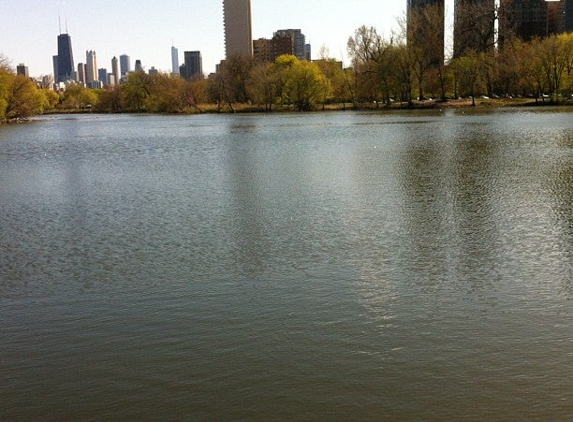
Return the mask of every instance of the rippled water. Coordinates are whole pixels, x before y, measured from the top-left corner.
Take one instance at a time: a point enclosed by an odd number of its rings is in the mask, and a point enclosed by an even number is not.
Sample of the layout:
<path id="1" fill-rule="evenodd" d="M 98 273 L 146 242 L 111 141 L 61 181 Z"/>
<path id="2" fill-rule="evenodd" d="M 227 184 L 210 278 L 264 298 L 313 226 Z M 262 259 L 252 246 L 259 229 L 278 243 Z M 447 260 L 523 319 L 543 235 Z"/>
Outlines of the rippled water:
<path id="1" fill-rule="evenodd" d="M 101 116 L 57 117 L 27 125 L 0 127 L 0 421 L 374 420 L 385 421 L 567 421 L 573 419 L 573 114 L 551 110 L 531 112 L 501 111 L 490 112 L 356 113 L 168 117 L 148 116 Z"/>

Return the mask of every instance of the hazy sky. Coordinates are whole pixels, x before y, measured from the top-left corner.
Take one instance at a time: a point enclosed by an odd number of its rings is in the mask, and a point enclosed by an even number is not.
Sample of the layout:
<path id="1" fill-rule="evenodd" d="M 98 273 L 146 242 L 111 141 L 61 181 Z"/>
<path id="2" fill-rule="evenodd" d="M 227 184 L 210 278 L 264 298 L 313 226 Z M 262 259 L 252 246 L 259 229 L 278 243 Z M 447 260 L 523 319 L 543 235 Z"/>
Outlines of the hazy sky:
<path id="1" fill-rule="evenodd" d="M 71 35 L 75 65 L 85 61 L 86 50 L 96 50 L 99 68 L 106 68 L 111 72 L 111 57 L 123 54 L 131 56 L 133 66 L 136 59 L 140 59 L 145 69 L 155 66 L 158 70 L 171 71 L 170 50 L 172 43 L 179 49 L 181 62 L 185 50 L 201 50 L 204 73 L 215 71 L 215 66 L 224 56 L 222 0 L 0 0 L 0 53 L 10 59 L 14 68 L 20 61 L 28 65 L 31 77 L 53 73 L 52 56 L 57 54 L 58 16 L 61 15 L 62 31 Z M 406 0 L 251 0 L 253 23 L 253 38 L 270 38 L 277 29 L 300 28 L 311 44 L 315 58 L 322 46 L 327 46 L 332 57 L 346 60 L 346 41 L 360 25 L 375 26 L 380 33 L 387 34 L 397 27 L 397 19 L 405 15 Z"/>

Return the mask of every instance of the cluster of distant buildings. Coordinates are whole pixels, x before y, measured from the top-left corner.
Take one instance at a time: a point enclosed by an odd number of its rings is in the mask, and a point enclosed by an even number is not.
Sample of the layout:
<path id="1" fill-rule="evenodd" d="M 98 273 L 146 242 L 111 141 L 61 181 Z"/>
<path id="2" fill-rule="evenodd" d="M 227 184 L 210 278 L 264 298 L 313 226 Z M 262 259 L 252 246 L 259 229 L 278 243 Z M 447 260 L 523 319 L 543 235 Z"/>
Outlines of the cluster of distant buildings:
<path id="1" fill-rule="evenodd" d="M 252 57 L 260 61 L 271 62 L 281 55 L 286 54 L 291 54 L 302 60 L 311 60 L 311 45 L 306 43 L 305 36 L 300 29 L 287 29 L 277 30 L 270 39 L 263 38 L 252 41 L 252 25 L 250 0 L 223 0 L 223 10 L 224 14 L 226 57 L 237 56 L 245 56 Z M 133 71 L 144 71 L 140 60 L 136 60 L 135 69 L 131 69 L 131 58 L 125 54 L 111 59 L 111 72 L 106 68 L 98 68 L 97 61 L 97 55 L 95 51 L 86 51 L 86 58 L 85 63 L 79 63 L 76 68 L 74 62 L 71 38 L 68 33 L 59 33 L 58 38 L 58 54 L 53 57 L 54 81 L 57 89 L 64 89 L 66 84 L 73 83 L 78 83 L 90 88 L 101 88 L 107 86 L 116 86 L 125 82 L 128 75 Z M 173 76 L 191 80 L 204 77 L 201 51 L 183 51 L 183 63 L 180 63 L 179 50 L 173 45 L 171 51 L 172 67 L 171 72 Z M 152 74 L 158 72 L 153 66 L 148 72 Z"/>
<path id="2" fill-rule="evenodd" d="M 311 60 L 311 45 L 306 43 L 306 38 L 300 29 L 285 29 L 277 30 L 270 39 L 264 38 L 252 40 L 252 25 L 250 0 L 223 0 L 223 6 L 225 37 L 226 57 L 239 56 L 247 56 L 263 62 L 272 62 L 281 55 L 286 54 L 294 55 L 301 60 Z"/>
<path id="3" fill-rule="evenodd" d="M 131 57 L 125 54 L 118 58 L 114 56 L 111 60 L 111 73 L 105 68 L 99 68 L 97 64 L 97 55 L 95 51 L 86 51 L 86 63 L 80 63 L 75 67 L 70 34 L 62 33 L 58 36 L 58 54 L 53 57 L 54 81 L 56 87 L 62 88 L 69 83 L 78 83 L 90 88 L 102 88 L 105 86 L 116 86 L 123 82 L 129 73 L 133 71 L 131 64 Z M 135 71 L 144 70 L 140 60 L 135 61 Z M 155 69 L 151 68 L 149 73 L 153 73 Z"/>
<path id="4" fill-rule="evenodd" d="M 455 0 L 454 39 L 454 55 L 458 55 L 471 48 L 479 50 L 479 46 L 473 45 L 476 41 L 469 32 L 464 30 L 466 7 L 481 7 L 484 13 L 498 16 L 490 20 L 492 37 L 497 30 L 498 40 L 502 40 L 511 33 L 525 40 L 565 32 L 573 32 L 573 0 Z M 245 56 L 264 62 L 272 62 L 278 57 L 284 54 L 291 54 L 302 60 L 311 60 L 311 45 L 306 43 L 305 36 L 300 29 L 287 29 L 277 30 L 271 38 L 252 39 L 251 0 L 223 0 L 226 57 Z M 133 71 L 130 57 L 125 54 L 111 59 L 111 73 L 105 68 L 98 68 L 96 51 L 86 51 L 86 62 L 74 66 L 71 38 L 68 33 L 61 33 L 58 37 L 58 54 L 53 57 L 54 81 L 56 88 L 64 88 L 67 83 L 79 83 L 91 88 L 101 88 L 105 86 L 117 86 L 124 82 L 128 74 Z M 180 62 L 178 49 L 173 46 L 171 50 L 172 64 L 172 74 L 190 80 L 203 77 L 202 58 L 200 51 L 184 51 L 182 64 Z M 431 5 L 435 6 L 441 15 L 442 22 L 437 31 L 431 31 L 443 45 L 445 25 L 445 0 L 407 0 L 408 25 L 410 25 L 410 17 L 415 11 Z M 17 74 L 28 74 L 28 69 L 23 63 L 17 67 Z M 144 71 L 140 60 L 135 60 L 135 71 Z M 158 71 L 152 66 L 148 72 L 152 74 Z M 494 28 L 496 19 L 498 28 Z"/>

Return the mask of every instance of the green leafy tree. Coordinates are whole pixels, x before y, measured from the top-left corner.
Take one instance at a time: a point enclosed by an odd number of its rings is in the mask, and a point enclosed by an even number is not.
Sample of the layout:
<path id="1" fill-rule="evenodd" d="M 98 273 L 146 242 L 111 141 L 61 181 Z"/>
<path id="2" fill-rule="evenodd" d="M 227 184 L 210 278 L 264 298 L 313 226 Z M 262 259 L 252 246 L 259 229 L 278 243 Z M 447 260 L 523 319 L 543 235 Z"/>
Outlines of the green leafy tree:
<path id="1" fill-rule="evenodd" d="M 47 88 L 45 88 L 41 90 L 41 91 L 45 97 L 46 103 L 46 108 L 50 110 L 52 110 L 56 108 L 60 101 L 60 97 L 58 93 L 57 93 L 51 89 Z"/>
<path id="2" fill-rule="evenodd" d="M 355 74 L 354 80 L 355 82 L 354 90 L 355 97 L 354 102 L 355 106 L 359 100 L 371 102 L 376 101 L 379 96 L 379 83 L 380 77 L 379 72 L 384 55 L 386 44 L 382 38 L 374 27 L 361 26 L 355 31 L 354 36 L 349 38 L 347 44 L 347 48 Z"/>
<path id="3" fill-rule="evenodd" d="M 306 61 L 301 61 L 294 56 L 290 55 L 284 55 L 277 58 L 275 65 L 280 82 L 284 82 L 281 92 L 282 103 L 292 105 L 298 111 L 308 111 L 314 108 L 317 104 L 321 104 L 324 97 L 324 92 L 328 89 L 327 85 L 328 83 L 317 64 Z"/>
<path id="4" fill-rule="evenodd" d="M 15 75 L 8 86 L 6 98 L 5 118 L 9 120 L 26 118 L 38 114 L 42 113 L 47 104 L 46 96 L 39 90 L 31 79 L 23 75 Z"/>
<path id="5" fill-rule="evenodd" d="M 149 94 L 145 100 L 145 107 L 148 111 L 158 113 L 180 113 L 185 111 L 185 104 L 181 101 L 180 94 L 186 82 L 183 78 L 174 79 L 167 75 L 158 73 L 153 75 L 148 78 L 149 87 L 148 90 Z"/>
<path id="6" fill-rule="evenodd" d="M 456 59 L 451 63 L 460 89 L 465 95 L 470 95 L 472 100 L 472 106 L 476 106 L 475 98 L 480 89 L 480 85 L 483 81 L 482 76 L 483 76 L 482 72 L 484 59 L 484 54 L 479 54 L 474 50 L 468 50 L 465 55 Z"/>
<path id="7" fill-rule="evenodd" d="M 151 86 L 152 80 L 150 76 L 141 71 L 130 73 L 124 86 L 123 87 L 123 94 L 126 107 L 130 110 L 139 112 L 144 110 L 148 99 L 151 93 Z"/>
<path id="8" fill-rule="evenodd" d="M 538 51 L 540 63 L 546 80 L 545 84 L 547 88 L 547 92 L 553 102 L 557 102 L 563 84 L 563 80 L 567 73 L 569 57 L 569 47 L 567 43 L 570 37 L 554 35 L 541 40 Z"/>
<path id="9" fill-rule="evenodd" d="M 12 82 L 14 76 L 12 72 L 9 67 L 8 60 L 0 55 L 0 121 L 6 120 L 7 99 L 9 88 Z"/>
<path id="10" fill-rule="evenodd" d="M 97 105 L 98 101 L 98 96 L 96 92 L 83 86 L 84 85 L 75 84 L 67 87 L 63 95 L 61 107 L 65 109 L 84 109 L 93 107 Z"/>
<path id="11" fill-rule="evenodd" d="M 320 60 L 316 62 L 328 83 L 324 92 L 324 103 L 334 102 L 341 103 L 344 109 L 346 101 L 351 100 L 350 92 L 346 82 L 346 76 L 342 63 L 333 58 L 328 57 L 326 50 Z"/>
<path id="12" fill-rule="evenodd" d="M 514 64 L 519 67 L 522 78 L 522 86 L 525 93 L 533 93 L 537 101 L 547 89 L 544 65 L 543 66 L 542 51 L 541 51 L 543 47 L 540 39 L 535 38 L 529 42 L 519 43 L 520 49 L 519 53 L 520 61 Z"/>

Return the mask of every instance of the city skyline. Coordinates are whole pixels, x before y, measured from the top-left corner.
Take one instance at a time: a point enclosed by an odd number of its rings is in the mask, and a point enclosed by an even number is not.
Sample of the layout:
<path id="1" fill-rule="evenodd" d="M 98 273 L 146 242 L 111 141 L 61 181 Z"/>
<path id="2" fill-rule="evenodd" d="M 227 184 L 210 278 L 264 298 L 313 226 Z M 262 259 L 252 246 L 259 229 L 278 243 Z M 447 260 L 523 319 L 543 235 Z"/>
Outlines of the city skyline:
<path id="1" fill-rule="evenodd" d="M 271 0 L 213 0 L 220 5 L 220 13 L 211 16 L 208 21 L 219 30 L 210 29 L 207 25 L 204 30 L 193 27 L 184 33 L 199 39 L 205 34 L 212 39 L 205 45 L 199 42 L 179 44 L 172 36 L 169 51 L 164 34 L 157 36 L 169 19 L 161 13 L 157 13 L 156 27 L 150 23 L 148 18 L 141 20 L 127 18 L 119 28 L 126 29 L 136 27 L 143 30 L 145 36 L 139 36 L 137 32 L 132 33 L 126 38 L 121 30 L 97 33 L 92 43 L 90 27 L 84 27 L 77 34 L 80 41 L 76 41 L 76 33 L 69 29 L 69 17 L 61 18 L 61 9 L 58 18 L 57 54 L 52 57 L 50 70 L 48 61 L 42 60 L 54 50 L 53 45 L 48 48 L 44 37 L 38 45 L 30 42 L 38 36 L 36 31 L 23 35 L 12 28 L 28 28 L 28 25 L 18 25 L 18 12 L 22 15 L 30 11 L 29 7 L 40 0 L 31 0 L 20 8 L 16 14 L 7 13 L 0 16 L 0 27 L 3 27 L 3 36 L 0 45 L 0 54 L 10 60 L 13 68 L 18 64 L 24 64 L 30 71 L 31 76 L 36 76 L 53 74 L 55 81 L 68 78 L 71 64 L 71 72 L 76 73 L 73 56 L 78 56 L 78 49 L 82 49 L 88 54 L 98 55 L 104 69 L 109 68 L 112 58 L 120 55 L 120 59 L 128 56 L 138 64 L 140 69 L 171 73 L 176 66 L 178 50 L 199 52 L 202 58 L 204 75 L 215 71 L 216 65 L 228 55 L 229 43 L 236 43 L 237 38 L 243 38 L 240 45 L 248 45 L 252 56 L 253 40 L 270 38 L 270 33 L 277 34 L 279 27 L 272 27 L 278 13 L 263 13 L 264 7 L 272 7 L 274 12 L 283 5 Z M 337 22 L 336 14 L 332 14 L 332 7 L 324 9 L 324 17 L 311 13 L 301 13 L 289 18 L 301 23 L 296 31 L 322 35 L 322 39 L 329 39 L 329 43 L 316 43 L 316 38 L 311 35 L 307 39 L 315 54 L 311 59 L 318 58 L 316 52 L 325 47 L 330 57 L 349 63 L 346 51 L 346 41 L 360 25 L 373 26 L 382 34 L 387 36 L 399 27 L 399 21 L 409 19 L 407 10 L 415 5 L 439 3 L 444 7 L 445 17 L 446 57 L 452 53 L 453 16 L 456 4 L 477 2 L 474 0 L 389 0 L 381 8 L 379 4 L 373 9 L 396 10 L 406 9 L 390 18 L 388 13 L 376 14 L 370 13 L 369 4 L 373 4 L 376 0 L 357 0 L 352 7 L 344 8 L 354 12 L 355 23 L 344 21 L 348 29 L 333 25 Z M 538 27 L 525 28 L 533 34 L 558 33 L 571 26 L 564 18 L 558 25 L 556 17 L 572 7 L 573 1 L 557 0 L 478 0 L 494 4 L 505 3 L 534 2 L 551 5 L 551 11 L 540 16 Z M 175 6 L 185 4 L 185 10 L 190 10 L 192 5 L 206 7 L 207 0 L 173 0 L 169 3 L 174 7 L 160 9 L 174 13 L 180 9 Z M 97 74 L 100 68 L 90 65 L 90 60 L 87 56 L 85 69 L 78 64 L 77 74 L 86 73 L 84 79 L 88 83 L 98 79 Z M 106 15 L 95 14 L 91 23 L 98 24 L 112 15 L 116 20 L 124 17 L 120 12 Z M 48 0 L 41 5 L 55 4 L 66 7 L 66 13 L 71 8 L 72 3 L 65 0 Z M 382 26 L 362 20 L 363 16 L 376 16 L 386 23 Z M 265 34 L 256 31 L 256 25 L 251 23 L 251 15 L 254 22 L 258 15 L 261 26 L 269 28 Z M 298 11 L 310 12 L 313 7 L 318 7 L 325 4 L 326 0 L 319 0 Z M 3 16 L 10 16 L 13 26 L 3 24 Z M 131 70 L 131 66 L 126 67 L 122 60 L 122 75 Z M 292 5 L 303 0 L 292 0 L 289 4 L 289 10 L 295 9 Z M 343 0 L 329 0 L 329 5 L 334 6 Z M 515 28 L 526 40 L 528 35 L 519 28 Z M 26 14 L 25 21 L 29 25 L 33 16 Z M 151 4 L 149 0 L 142 0 L 138 5 Z M 178 31 L 175 22 L 171 22 L 174 33 Z M 231 22 L 232 36 L 230 36 L 227 21 Z M 327 38 L 324 34 L 335 34 L 337 37 Z M 62 50 L 67 52 L 62 58 L 58 58 Z M 231 10 L 230 17 L 226 19 L 226 10 Z M 99 0 L 98 4 L 108 3 L 108 0 Z M 332 47 L 338 42 L 338 52 Z M 8 0 L 8 7 L 16 0 Z M 322 18 L 329 15 L 333 20 Z M 79 2 L 74 2 L 74 7 L 78 7 Z M 57 69 L 66 68 L 63 73 Z M 252 30 L 246 32 L 242 27 Z M 201 19 L 197 19 L 197 23 L 202 23 Z M 503 33 L 502 23 L 499 28 Z M 121 8 L 127 7 L 123 2 Z M 65 57 L 69 50 L 69 58 Z M 132 7 L 134 2 L 128 2 Z M 111 49 L 118 50 L 110 53 Z M 14 55 L 9 52 L 17 51 Z M 138 10 L 146 8 L 142 6 Z M 571 19 L 571 13 L 567 15 Z"/>
<path id="2" fill-rule="evenodd" d="M 172 71 L 171 47 L 175 46 L 180 51 L 202 51 L 204 73 L 214 72 L 217 64 L 225 58 L 223 0 L 172 0 L 160 9 L 150 0 L 118 2 L 96 0 L 97 7 L 84 1 L 52 0 L 6 0 L 3 4 L 4 13 L 0 14 L 1 37 L 0 52 L 9 59 L 14 67 L 19 63 L 26 63 L 32 76 L 53 74 L 52 57 L 58 53 L 55 38 L 59 33 L 59 16 L 61 16 L 61 31 L 71 36 L 74 55 L 83 59 L 86 51 L 96 51 L 101 67 L 109 68 L 112 58 L 126 54 L 130 56 L 133 64 L 138 58 L 146 69 L 153 67 L 165 72 Z M 405 15 L 406 0 L 388 0 L 381 6 L 379 0 L 355 0 L 350 8 L 345 0 L 321 0 L 311 1 L 293 0 L 288 4 L 274 0 L 251 0 L 253 28 L 253 39 L 271 37 L 276 30 L 284 28 L 301 28 L 316 55 L 324 45 L 336 59 L 347 61 L 346 41 L 360 25 L 375 26 L 380 32 L 388 34 L 398 27 L 397 19 Z"/>

